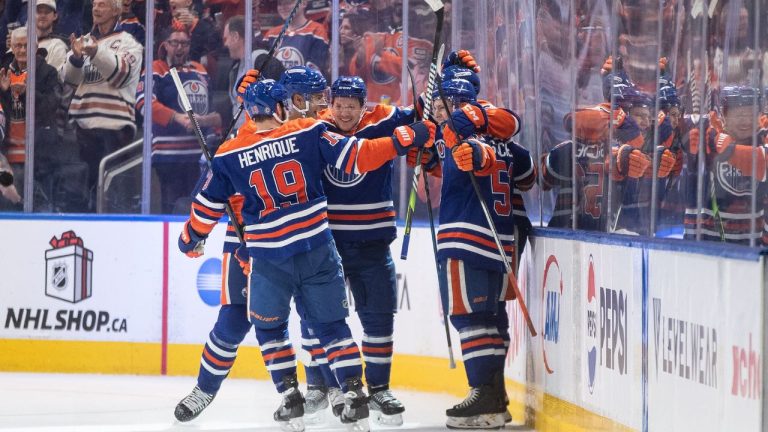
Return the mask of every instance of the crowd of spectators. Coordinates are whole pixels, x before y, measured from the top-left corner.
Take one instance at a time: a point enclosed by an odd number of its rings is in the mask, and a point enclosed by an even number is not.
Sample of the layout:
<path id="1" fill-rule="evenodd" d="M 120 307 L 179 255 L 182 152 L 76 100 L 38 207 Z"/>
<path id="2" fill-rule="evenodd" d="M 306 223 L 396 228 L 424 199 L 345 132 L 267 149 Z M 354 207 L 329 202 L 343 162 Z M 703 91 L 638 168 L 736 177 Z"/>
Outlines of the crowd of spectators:
<path id="1" fill-rule="evenodd" d="M 159 0 L 155 3 L 151 71 L 146 70 L 146 3 L 142 0 L 34 0 L 38 50 L 27 59 L 27 2 L 20 0 L 7 0 L 0 16 L 0 44 L 5 45 L 0 63 L 0 102 L 2 106 L 0 160 L 14 175 L 14 185 L 0 187 L 0 211 L 21 210 L 25 193 L 32 193 L 34 212 L 96 212 L 99 188 L 105 180 L 100 168 L 103 158 L 142 138 L 145 125 L 143 116 L 145 75 L 153 77 L 151 104 L 152 114 L 152 213 L 186 213 L 190 193 L 200 172 L 201 151 L 180 104 L 168 70 L 176 66 L 211 148 L 216 146 L 237 110 L 234 89 L 240 76 L 254 65 L 263 69 L 267 77 L 277 78 L 284 69 L 303 64 L 318 69 L 330 79 L 331 0 L 303 0 L 273 61 L 263 66 L 267 53 L 296 2 L 292 0 L 253 0 L 251 65 L 246 57 L 244 6 L 243 0 Z M 339 74 L 359 74 L 369 82 L 372 103 L 411 103 L 399 95 L 402 70 L 402 2 L 391 0 L 347 0 L 341 2 L 341 53 Z M 141 199 L 141 164 L 133 163 L 122 177 L 134 177 L 127 181 L 110 183 L 121 193 L 103 211 L 139 211 Z M 33 191 L 23 191 L 27 149 L 26 98 L 28 66 L 35 62 L 34 157 Z M 432 30 L 421 24 L 412 29 L 407 57 L 419 83 L 425 79 L 428 69 Z M 413 21 L 428 14 L 426 5 L 413 8 Z"/>

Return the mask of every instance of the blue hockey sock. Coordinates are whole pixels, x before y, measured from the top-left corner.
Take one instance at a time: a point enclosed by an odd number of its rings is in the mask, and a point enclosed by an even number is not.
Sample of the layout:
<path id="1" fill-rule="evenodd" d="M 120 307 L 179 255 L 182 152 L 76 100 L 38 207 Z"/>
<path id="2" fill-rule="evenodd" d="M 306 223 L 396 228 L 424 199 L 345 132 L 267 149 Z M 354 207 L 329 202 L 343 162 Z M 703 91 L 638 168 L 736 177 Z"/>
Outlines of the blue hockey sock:
<path id="1" fill-rule="evenodd" d="M 503 342 L 496 327 L 494 314 L 487 312 L 462 315 L 452 315 L 450 319 L 454 327 L 459 332 L 462 355 L 468 380 L 470 387 L 477 387 L 490 383 L 495 372 L 499 370 L 499 358 L 503 358 L 504 353 Z"/>
<path id="2" fill-rule="evenodd" d="M 261 348 L 261 353 L 266 367 L 269 372 L 278 392 L 282 392 L 286 390 L 283 381 L 283 377 L 296 374 L 296 359 L 295 352 L 289 338 L 288 331 L 288 326 L 287 322 L 275 328 L 267 329 L 256 328 L 256 336 Z"/>
<path id="3" fill-rule="evenodd" d="M 247 317 L 245 305 L 224 305 L 220 309 L 216 323 L 210 333 L 202 354 L 197 383 L 199 388 L 205 392 L 211 394 L 217 393 L 235 361 L 238 347 L 245 337 L 249 330 L 251 325 Z"/>
<path id="4" fill-rule="evenodd" d="M 355 377 L 360 378 L 362 375 L 362 364 L 358 348 L 351 335 L 351 332 L 344 319 L 329 323 L 311 323 L 312 327 L 325 350 L 330 367 L 334 374 L 343 391 L 346 391 L 345 384 L 345 379 Z"/>
<path id="5" fill-rule="evenodd" d="M 365 364 L 365 375 L 367 384 L 370 388 L 381 387 L 389 385 L 393 350 L 394 313 L 375 313 L 359 312 L 359 316 L 363 328 L 362 353 Z"/>

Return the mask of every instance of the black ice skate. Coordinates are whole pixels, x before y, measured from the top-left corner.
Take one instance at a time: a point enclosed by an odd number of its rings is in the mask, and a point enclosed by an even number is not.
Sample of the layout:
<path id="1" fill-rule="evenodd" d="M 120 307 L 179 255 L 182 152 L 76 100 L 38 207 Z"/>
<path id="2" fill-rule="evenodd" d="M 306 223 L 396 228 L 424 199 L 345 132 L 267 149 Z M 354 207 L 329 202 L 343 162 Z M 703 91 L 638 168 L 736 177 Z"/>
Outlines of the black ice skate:
<path id="1" fill-rule="evenodd" d="M 370 430 L 368 422 L 369 413 L 368 398 L 365 394 L 362 388 L 363 386 L 360 378 L 348 378 L 345 382 L 348 391 L 343 395 L 345 400 L 343 410 L 340 415 L 340 419 L 342 423 L 346 424 L 349 431 L 362 431 L 366 432 Z"/>
<path id="2" fill-rule="evenodd" d="M 329 387 L 328 397 L 334 416 L 339 417 L 344 409 L 345 403 L 344 393 L 337 387 Z"/>
<path id="3" fill-rule="evenodd" d="M 281 393 L 283 399 L 281 405 L 274 414 L 274 419 L 279 423 L 282 430 L 288 432 L 302 432 L 305 428 L 303 416 L 304 416 L 304 404 L 305 400 L 298 388 L 298 384 L 296 375 L 282 377 L 286 390 Z"/>
<path id="4" fill-rule="evenodd" d="M 370 414 L 373 421 L 379 424 L 389 426 L 401 426 L 403 423 L 402 413 L 406 410 L 403 405 L 391 392 L 388 385 L 375 388 L 369 387 L 370 398 L 368 405 L 370 410 Z"/>
<path id="5" fill-rule="evenodd" d="M 328 387 L 316 385 L 308 385 L 306 394 L 305 392 L 304 415 L 305 423 L 310 424 L 318 424 L 324 422 L 324 411 L 329 407 L 328 394 Z"/>
<path id="6" fill-rule="evenodd" d="M 197 386 L 195 386 L 191 393 L 181 400 L 177 405 L 174 412 L 176 419 L 180 422 L 187 422 L 192 420 L 195 418 L 211 403 L 215 396 L 215 394 L 211 394 L 204 392 Z"/>
<path id="7" fill-rule="evenodd" d="M 497 380 L 492 380 L 491 384 L 482 385 L 479 387 L 471 388 L 469 393 L 465 400 L 451 408 L 446 410 L 447 420 L 446 424 L 448 428 L 455 429 L 499 429 L 504 427 L 504 413 L 506 409 L 504 402 L 504 396 L 503 389 L 499 388 Z"/>

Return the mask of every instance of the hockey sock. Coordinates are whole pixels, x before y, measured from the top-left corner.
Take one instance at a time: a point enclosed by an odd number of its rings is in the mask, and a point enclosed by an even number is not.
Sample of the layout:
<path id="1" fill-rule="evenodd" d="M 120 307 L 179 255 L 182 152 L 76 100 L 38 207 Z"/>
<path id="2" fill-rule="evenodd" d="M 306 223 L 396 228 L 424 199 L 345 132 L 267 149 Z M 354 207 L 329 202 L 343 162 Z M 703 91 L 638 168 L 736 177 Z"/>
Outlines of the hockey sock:
<path id="1" fill-rule="evenodd" d="M 344 319 L 329 323 L 313 323 L 312 327 L 315 333 L 325 350 L 330 367 L 336 377 L 338 383 L 342 384 L 342 390 L 346 392 L 348 390 L 344 386 L 345 380 L 349 378 L 362 376 L 362 364 L 358 348 L 351 335 L 351 332 Z"/>
<path id="2" fill-rule="evenodd" d="M 510 346 L 509 323 L 509 316 L 506 308 L 507 304 L 506 302 L 499 302 L 495 319 L 496 328 L 503 342 L 503 353 L 499 357 L 499 368 L 503 370 L 506 357 Z"/>
<path id="3" fill-rule="evenodd" d="M 459 332 L 462 355 L 468 380 L 470 387 L 478 387 L 491 382 L 494 372 L 500 369 L 498 358 L 504 354 L 503 343 L 496 326 L 494 322 L 495 318 L 491 313 L 483 312 L 464 315 L 453 315 L 449 318 L 454 327 Z"/>
<path id="4" fill-rule="evenodd" d="M 225 305 L 220 308 L 217 320 L 204 347 L 198 377 L 198 387 L 203 391 L 210 394 L 217 393 L 235 361 L 238 347 L 248 333 L 251 325 L 247 318 L 244 305 Z"/>
<path id="5" fill-rule="evenodd" d="M 360 312 L 359 317 L 361 321 L 363 329 L 362 350 L 363 359 L 365 363 L 365 373 L 366 381 L 369 387 L 377 387 L 389 385 L 393 350 L 393 339 L 394 317 L 392 313 L 372 313 Z"/>
<path id="6" fill-rule="evenodd" d="M 264 329 L 256 328 L 256 336 L 260 346 L 263 359 L 266 367 L 269 372 L 278 392 L 283 393 L 286 389 L 284 383 L 283 377 L 296 374 L 296 361 L 295 352 L 289 339 L 287 325 L 287 321 L 276 328 L 268 329 Z"/>
<path id="7" fill-rule="evenodd" d="M 311 357 L 310 362 L 304 365 L 306 376 L 307 385 L 320 386 L 327 386 L 330 384 L 325 382 L 325 377 L 321 369 L 321 363 L 327 365 L 327 359 L 324 349 L 321 347 L 319 339 L 315 337 L 314 333 L 308 326 L 303 319 L 300 323 L 302 339 L 302 349 L 308 353 Z M 335 383 L 335 379 L 331 382 Z"/>

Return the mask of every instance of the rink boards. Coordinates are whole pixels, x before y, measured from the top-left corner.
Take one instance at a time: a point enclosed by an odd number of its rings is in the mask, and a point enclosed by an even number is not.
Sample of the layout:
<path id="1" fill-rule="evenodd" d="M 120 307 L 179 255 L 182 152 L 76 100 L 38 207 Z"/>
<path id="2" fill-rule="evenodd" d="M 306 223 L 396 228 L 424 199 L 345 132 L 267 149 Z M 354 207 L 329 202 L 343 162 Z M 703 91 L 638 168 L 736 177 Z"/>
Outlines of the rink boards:
<path id="1" fill-rule="evenodd" d="M 519 280 L 540 336 L 529 338 L 517 303 L 509 303 L 511 343 L 506 372 L 512 412 L 517 422 L 525 418 L 540 430 L 644 430 L 760 431 L 762 416 L 764 258 L 751 251 L 699 247 L 692 252 L 667 243 L 548 230 L 538 232 L 522 261 Z M 1 215 L 0 275 L 0 370 L 187 375 L 197 374 L 201 350 L 218 313 L 223 224 L 216 228 L 206 244 L 206 256 L 192 260 L 177 252 L 176 243 L 182 219 L 119 217 L 12 217 Z M 429 230 L 420 226 L 413 230 L 408 261 L 396 260 L 398 272 L 398 309 L 393 370 L 393 386 L 464 395 L 467 386 L 461 363 L 455 370 L 448 369 L 447 350 Z M 231 376 L 267 378 L 252 334 L 246 338 Z M 452 331 L 454 355 L 460 360 L 457 334 Z M 349 320 L 358 339 L 361 333 L 357 318 Z M 298 347 L 298 325 L 291 325 L 294 342 Z M 393 256 L 399 256 L 400 240 L 392 244 Z"/>
<path id="2" fill-rule="evenodd" d="M 764 261 L 758 252 L 698 246 L 696 251 L 681 250 L 682 244 L 548 230 L 538 230 L 531 250 L 527 250 L 521 266 L 521 279 L 525 280 L 529 308 L 541 337 L 526 340 L 529 345 L 512 361 L 511 374 L 515 380 L 526 384 L 529 404 L 538 430 L 761 431 L 762 412 Z M 513 334 L 523 328 L 518 318 Z"/>

